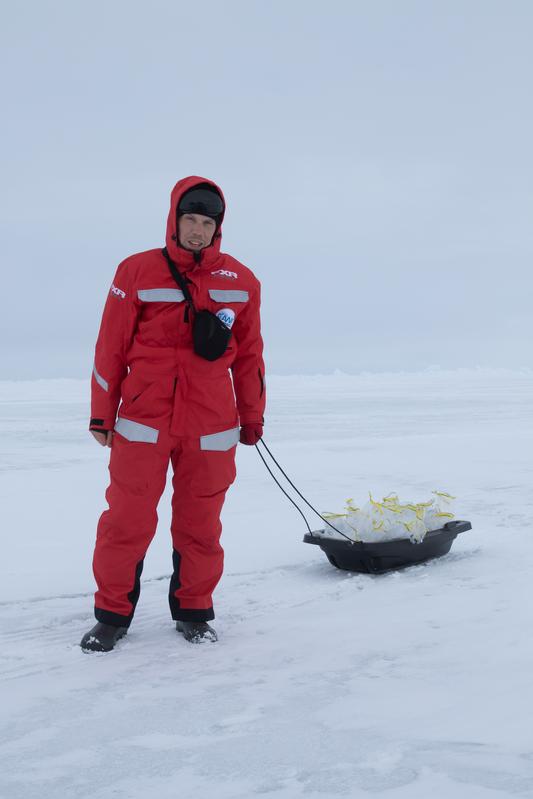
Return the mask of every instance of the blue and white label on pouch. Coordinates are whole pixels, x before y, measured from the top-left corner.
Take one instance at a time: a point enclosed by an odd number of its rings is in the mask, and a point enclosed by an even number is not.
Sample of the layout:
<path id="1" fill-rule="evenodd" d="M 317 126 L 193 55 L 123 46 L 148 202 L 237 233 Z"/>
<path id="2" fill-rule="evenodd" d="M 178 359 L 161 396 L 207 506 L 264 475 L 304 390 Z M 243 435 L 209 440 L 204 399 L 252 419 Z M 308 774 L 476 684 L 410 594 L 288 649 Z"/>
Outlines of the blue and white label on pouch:
<path id="1" fill-rule="evenodd" d="M 230 330 L 235 320 L 235 313 L 232 309 L 228 308 L 223 308 L 216 313 L 216 315 Z"/>

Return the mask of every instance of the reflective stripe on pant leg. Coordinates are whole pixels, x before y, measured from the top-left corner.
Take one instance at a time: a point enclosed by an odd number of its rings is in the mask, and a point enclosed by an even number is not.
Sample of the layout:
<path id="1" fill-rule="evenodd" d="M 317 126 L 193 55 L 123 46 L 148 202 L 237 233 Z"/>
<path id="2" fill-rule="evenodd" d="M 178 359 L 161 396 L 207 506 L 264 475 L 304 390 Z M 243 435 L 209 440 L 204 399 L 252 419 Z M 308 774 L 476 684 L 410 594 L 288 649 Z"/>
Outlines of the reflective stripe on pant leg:
<path id="1" fill-rule="evenodd" d="M 207 621 L 213 618 L 212 594 L 222 574 L 223 568 L 223 550 L 220 544 L 221 525 L 220 516 L 227 489 L 235 479 L 235 446 L 225 451 L 206 451 L 200 449 L 198 440 L 184 440 L 171 454 L 174 471 L 171 528 L 173 541 L 175 570 L 172 578 L 169 596 L 170 609 L 173 619 Z"/>
<path id="2" fill-rule="evenodd" d="M 239 427 L 235 427 L 217 433 L 206 435 L 200 437 L 200 449 L 207 451 L 225 451 L 230 449 L 239 442 Z"/>
<path id="3" fill-rule="evenodd" d="M 116 420 L 114 429 L 130 442 L 157 443 L 159 434 L 158 429 L 148 425 L 137 422 L 122 416 Z"/>

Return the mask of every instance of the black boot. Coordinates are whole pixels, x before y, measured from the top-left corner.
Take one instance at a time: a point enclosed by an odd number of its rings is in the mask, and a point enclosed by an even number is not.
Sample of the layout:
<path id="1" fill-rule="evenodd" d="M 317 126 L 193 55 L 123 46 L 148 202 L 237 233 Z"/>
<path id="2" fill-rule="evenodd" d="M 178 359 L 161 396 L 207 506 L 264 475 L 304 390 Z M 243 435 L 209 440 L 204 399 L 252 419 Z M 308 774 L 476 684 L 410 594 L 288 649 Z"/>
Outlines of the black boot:
<path id="1" fill-rule="evenodd" d="M 119 639 L 126 635 L 128 627 L 116 627 L 116 626 L 98 622 L 92 629 L 83 636 L 80 645 L 83 651 L 107 652 L 112 650 Z"/>
<path id="2" fill-rule="evenodd" d="M 214 629 L 205 622 L 199 622 L 177 621 L 176 626 L 177 631 L 181 632 L 186 640 L 192 643 L 202 643 L 206 641 L 214 642 L 217 641 L 217 635 Z"/>

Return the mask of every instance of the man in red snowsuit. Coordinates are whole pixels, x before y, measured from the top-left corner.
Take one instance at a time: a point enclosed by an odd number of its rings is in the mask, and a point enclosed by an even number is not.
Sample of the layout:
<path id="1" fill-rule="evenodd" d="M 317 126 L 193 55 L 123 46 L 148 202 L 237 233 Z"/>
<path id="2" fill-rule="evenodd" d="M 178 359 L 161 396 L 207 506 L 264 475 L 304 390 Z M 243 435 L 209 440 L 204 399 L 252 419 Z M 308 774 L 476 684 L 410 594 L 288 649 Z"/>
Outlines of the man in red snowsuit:
<path id="1" fill-rule="evenodd" d="M 110 483 L 105 494 L 109 507 L 99 519 L 93 565 L 98 590 L 95 595 L 96 626 L 83 637 L 81 645 L 84 650 L 107 651 L 128 631 L 138 601 L 144 556 L 156 530 L 158 501 L 164 489 L 169 460 L 173 468 L 172 522 L 173 568 L 169 593 L 170 611 L 179 631 L 190 641 L 216 640 L 215 631 L 206 623 L 214 618 L 212 594 L 224 570 L 220 515 L 227 489 L 235 479 L 236 442 L 253 445 L 261 438 L 265 405 L 263 346 L 260 329 L 260 283 L 248 268 L 220 250 L 225 201 L 221 189 L 209 179 L 193 176 L 178 181 L 172 192 L 166 232 L 166 250 L 154 249 L 129 256 L 119 265 L 106 302 L 96 346 L 93 374 L 90 430 L 102 444 L 110 446 Z M 224 353 L 212 361 L 197 353 L 193 332 L 196 315 L 207 308 L 232 332 Z M 185 280 L 185 289 L 171 273 L 175 269 Z"/>

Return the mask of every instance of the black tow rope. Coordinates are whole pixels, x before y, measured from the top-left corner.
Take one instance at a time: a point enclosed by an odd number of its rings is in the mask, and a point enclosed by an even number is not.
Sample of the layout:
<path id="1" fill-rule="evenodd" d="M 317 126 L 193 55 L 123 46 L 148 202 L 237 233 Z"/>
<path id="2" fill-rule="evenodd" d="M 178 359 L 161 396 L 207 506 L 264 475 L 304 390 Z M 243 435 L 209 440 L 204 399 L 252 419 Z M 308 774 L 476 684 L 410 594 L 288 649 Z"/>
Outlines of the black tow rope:
<path id="1" fill-rule="evenodd" d="M 264 448 L 280 471 L 294 490 L 315 514 L 324 522 L 346 539 L 353 544 L 353 540 L 333 525 L 318 512 L 302 494 L 294 484 L 280 465 L 266 444 L 262 437 L 255 445 L 257 451 L 266 468 L 280 489 L 298 511 L 304 520 L 310 535 L 314 535 L 303 512 L 296 502 L 287 492 L 280 483 L 270 468 L 259 448 L 257 444 L 261 443 Z"/>

